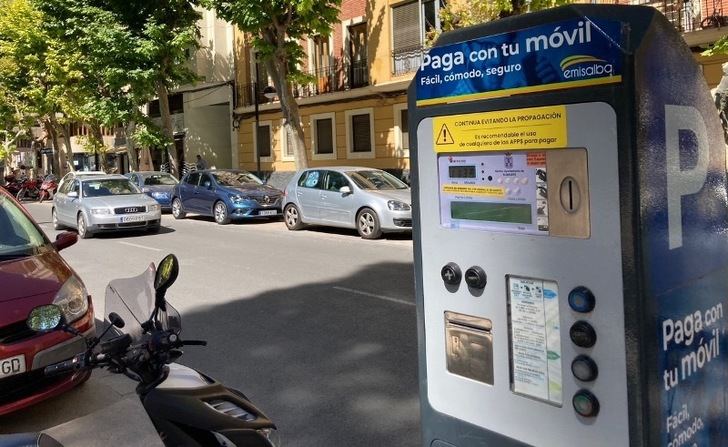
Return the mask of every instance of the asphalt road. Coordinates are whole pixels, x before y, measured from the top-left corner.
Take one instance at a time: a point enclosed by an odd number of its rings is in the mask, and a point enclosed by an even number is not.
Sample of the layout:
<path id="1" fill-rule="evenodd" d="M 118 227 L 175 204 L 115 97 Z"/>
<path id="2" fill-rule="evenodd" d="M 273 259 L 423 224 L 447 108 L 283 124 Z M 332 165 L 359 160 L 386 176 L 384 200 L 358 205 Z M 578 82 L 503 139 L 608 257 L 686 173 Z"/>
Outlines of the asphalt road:
<path id="1" fill-rule="evenodd" d="M 277 440 L 281 446 L 416 446 L 420 444 L 417 375 L 417 349 L 411 237 L 399 235 L 375 241 L 364 241 L 352 230 L 311 229 L 290 233 L 281 222 L 247 222 L 218 227 L 210 218 L 193 217 L 178 221 L 164 214 L 162 231 L 157 235 L 137 234 L 103 235 L 79 242 L 61 253 L 82 278 L 93 297 L 97 318 L 103 318 L 103 292 L 111 278 L 133 276 L 142 272 L 150 262 L 157 262 L 168 253 L 175 253 L 181 262 L 179 281 L 168 291 L 168 300 L 182 313 L 183 337 L 208 340 L 208 348 L 189 347 L 180 362 L 204 371 L 227 385 L 244 391 L 278 426 Z M 56 414 L 74 399 L 89 399 L 87 390 L 43 404 L 2 424 L 5 432 L 15 427 L 41 429 L 50 419 L 43 412 Z M 56 235 L 50 223 L 50 204 L 26 204 L 51 239 Z M 95 394 L 89 398 L 97 405 L 104 400 Z"/>

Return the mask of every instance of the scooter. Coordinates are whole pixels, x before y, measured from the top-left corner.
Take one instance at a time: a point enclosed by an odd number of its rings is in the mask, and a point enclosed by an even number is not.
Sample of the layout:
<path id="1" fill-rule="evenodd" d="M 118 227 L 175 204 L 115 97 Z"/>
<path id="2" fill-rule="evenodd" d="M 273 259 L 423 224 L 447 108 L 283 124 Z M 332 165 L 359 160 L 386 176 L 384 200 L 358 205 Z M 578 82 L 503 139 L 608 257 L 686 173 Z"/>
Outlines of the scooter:
<path id="1" fill-rule="evenodd" d="M 25 178 L 21 180 L 20 189 L 16 194 L 16 198 L 19 202 L 26 198 L 33 200 L 35 200 L 39 197 L 40 191 L 40 187 L 41 183 L 38 179 L 34 180 L 29 178 Z"/>
<path id="2" fill-rule="evenodd" d="M 153 263 L 142 275 L 133 278 L 112 280 L 107 287 L 105 306 L 110 324 L 100 336 L 89 340 L 86 351 L 69 360 L 45 367 L 46 378 L 84 369 L 106 368 L 112 372 L 122 374 L 137 382 L 136 392 L 165 445 L 176 446 L 275 447 L 270 438 L 276 427 L 243 393 L 227 387 L 204 374 L 175 362 L 182 354 L 182 346 L 205 346 L 205 341 L 180 339 L 181 316 L 165 299 L 166 292 L 178 276 L 179 262 L 171 253 L 161 261 L 156 270 Z M 60 307 L 53 304 L 36 307 L 32 310 L 27 321 L 28 327 L 37 332 L 62 330 L 79 335 L 75 329 L 65 323 Z M 104 337 L 112 331 L 113 338 Z M 134 323 L 129 328 L 127 322 Z"/>
<path id="3" fill-rule="evenodd" d="M 38 196 L 39 202 L 42 203 L 46 199 L 52 199 L 57 187 L 57 177 L 52 174 L 48 174 L 44 179 L 40 187 L 40 190 Z"/>

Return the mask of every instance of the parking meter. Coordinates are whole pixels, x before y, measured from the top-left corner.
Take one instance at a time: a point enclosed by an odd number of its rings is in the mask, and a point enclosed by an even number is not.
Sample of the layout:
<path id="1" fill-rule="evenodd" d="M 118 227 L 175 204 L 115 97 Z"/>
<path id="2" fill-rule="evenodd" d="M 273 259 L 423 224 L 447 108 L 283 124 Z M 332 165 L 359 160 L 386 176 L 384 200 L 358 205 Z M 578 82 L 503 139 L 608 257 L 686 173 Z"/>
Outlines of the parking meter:
<path id="1" fill-rule="evenodd" d="M 652 7 L 574 5 L 497 21 L 443 35 L 426 56 L 409 90 L 410 144 L 412 148 L 415 258 L 423 445 L 433 447 L 506 446 L 728 446 L 728 370 L 725 333 L 728 304 L 728 198 L 726 194 L 726 151 L 718 118 L 702 74 L 674 26 Z"/>

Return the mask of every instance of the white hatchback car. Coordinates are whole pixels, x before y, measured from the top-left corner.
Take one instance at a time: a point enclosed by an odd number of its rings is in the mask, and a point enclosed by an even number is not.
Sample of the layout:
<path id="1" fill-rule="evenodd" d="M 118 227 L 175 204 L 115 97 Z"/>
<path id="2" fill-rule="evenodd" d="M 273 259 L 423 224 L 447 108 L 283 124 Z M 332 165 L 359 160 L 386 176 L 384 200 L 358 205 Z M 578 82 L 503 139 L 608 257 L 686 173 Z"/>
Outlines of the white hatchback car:
<path id="1" fill-rule="evenodd" d="M 357 167 L 336 167 L 314 168 L 298 171 L 286 188 L 284 195 L 284 221 L 288 229 L 295 230 L 302 228 L 306 224 L 313 224 L 357 229 L 362 238 L 373 239 L 381 237 L 383 232 L 406 232 L 412 230 L 411 191 L 409 186 L 391 174 L 375 168 Z"/>

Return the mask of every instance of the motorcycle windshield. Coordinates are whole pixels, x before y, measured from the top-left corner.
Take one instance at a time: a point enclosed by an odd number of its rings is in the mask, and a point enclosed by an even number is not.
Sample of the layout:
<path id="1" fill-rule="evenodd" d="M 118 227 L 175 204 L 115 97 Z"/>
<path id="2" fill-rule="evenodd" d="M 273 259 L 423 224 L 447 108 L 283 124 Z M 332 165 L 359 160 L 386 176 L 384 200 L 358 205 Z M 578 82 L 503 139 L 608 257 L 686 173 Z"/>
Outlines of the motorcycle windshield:
<path id="1" fill-rule="evenodd" d="M 149 320 L 154 310 L 155 300 L 154 282 L 156 271 L 152 263 L 142 274 L 135 277 L 111 280 L 106 289 L 105 300 L 105 311 L 107 315 L 113 312 L 117 314 L 124 320 L 125 324 L 123 328 L 115 328 L 119 332 L 128 334 L 135 340 L 139 340 L 143 333 L 142 324 Z M 176 309 L 167 302 L 165 311 L 160 310 L 157 315 L 158 329 L 171 330 L 178 334 L 181 330 L 181 317 Z"/>

